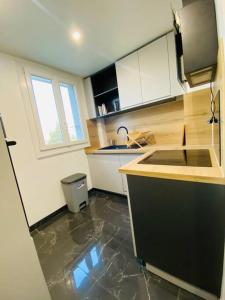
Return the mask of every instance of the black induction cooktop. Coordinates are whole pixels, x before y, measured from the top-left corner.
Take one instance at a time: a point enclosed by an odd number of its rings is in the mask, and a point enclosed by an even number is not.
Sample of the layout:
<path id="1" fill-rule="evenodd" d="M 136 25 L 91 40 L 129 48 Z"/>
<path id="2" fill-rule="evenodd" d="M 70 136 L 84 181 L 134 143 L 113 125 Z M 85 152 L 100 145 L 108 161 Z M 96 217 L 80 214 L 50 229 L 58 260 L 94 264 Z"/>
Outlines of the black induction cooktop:
<path id="1" fill-rule="evenodd" d="M 182 166 L 203 167 L 212 167 L 210 155 L 209 150 L 205 149 L 193 149 L 191 150 L 160 150 L 156 151 L 152 154 L 146 158 L 139 162 L 139 164 L 143 164 L 164 165 Z"/>

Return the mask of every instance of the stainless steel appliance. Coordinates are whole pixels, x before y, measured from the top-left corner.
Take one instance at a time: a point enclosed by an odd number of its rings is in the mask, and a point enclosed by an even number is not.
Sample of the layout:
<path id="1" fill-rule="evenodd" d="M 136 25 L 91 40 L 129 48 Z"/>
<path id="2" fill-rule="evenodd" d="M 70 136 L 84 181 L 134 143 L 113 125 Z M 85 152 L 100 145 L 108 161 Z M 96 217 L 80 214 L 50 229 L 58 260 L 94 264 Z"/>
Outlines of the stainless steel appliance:
<path id="1" fill-rule="evenodd" d="M 182 39 L 183 50 L 184 72 L 188 82 L 191 87 L 196 86 L 213 81 L 215 75 L 217 62 L 218 44 L 216 16 L 214 0 L 198 0 L 194 1 L 186 0 L 184 3 L 184 8 L 180 12 L 181 33 Z"/>

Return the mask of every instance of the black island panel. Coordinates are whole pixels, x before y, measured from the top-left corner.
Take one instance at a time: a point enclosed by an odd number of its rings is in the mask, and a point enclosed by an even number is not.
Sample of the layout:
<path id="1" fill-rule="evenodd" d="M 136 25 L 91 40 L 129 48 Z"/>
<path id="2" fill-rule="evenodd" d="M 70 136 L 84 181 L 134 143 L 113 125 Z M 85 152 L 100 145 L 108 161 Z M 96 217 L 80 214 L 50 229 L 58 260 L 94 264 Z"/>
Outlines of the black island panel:
<path id="1" fill-rule="evenodd" d="M 137 252 L 137 256 L 146 262 L 178 278 L 215 295 L 220 296 L 223 267 L 224 243 L 225 213 L 225 189 L 223 185 L 210 184 L 194 182 L 173 180 L 127 175 L 132 213 Z"/>

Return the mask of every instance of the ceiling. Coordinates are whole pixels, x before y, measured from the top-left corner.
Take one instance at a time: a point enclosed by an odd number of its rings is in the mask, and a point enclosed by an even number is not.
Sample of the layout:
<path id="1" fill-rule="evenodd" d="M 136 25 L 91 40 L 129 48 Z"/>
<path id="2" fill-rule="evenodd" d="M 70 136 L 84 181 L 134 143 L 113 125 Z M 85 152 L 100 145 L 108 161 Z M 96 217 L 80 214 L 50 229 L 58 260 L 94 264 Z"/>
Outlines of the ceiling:
<path id="1" fill-rule="evenodd" d="M 15 0 L 0 0 L 0 51 L 6 53 L 14 55 L 58 68 L 73 73 L 83 76 L 89 75 L 99 70 L 112 63 L 116 60 L 151 40 L 172 29 L 172 19 L 171 6 L 176 10 L 181 8 L 181 0 Z M 81 38 L 78 43 L 72 39 L 71 33 L 77 30 L 81 32 Z"/>

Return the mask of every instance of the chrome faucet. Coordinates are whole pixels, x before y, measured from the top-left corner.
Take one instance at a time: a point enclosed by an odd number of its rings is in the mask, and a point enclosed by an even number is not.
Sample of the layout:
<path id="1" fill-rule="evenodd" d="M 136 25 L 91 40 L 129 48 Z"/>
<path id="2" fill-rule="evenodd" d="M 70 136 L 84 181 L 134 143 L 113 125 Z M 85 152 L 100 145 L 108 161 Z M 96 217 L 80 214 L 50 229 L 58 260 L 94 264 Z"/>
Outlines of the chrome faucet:
<path id="1" fill-rule="evenodd" d="M 121 129 L 124 129 L 126 131 L 127 135 L 127 139 L 129 142 L 128 131 L 127 127 L 124 126 L 120 126 L 117 130 L 117 135 Z"/>

